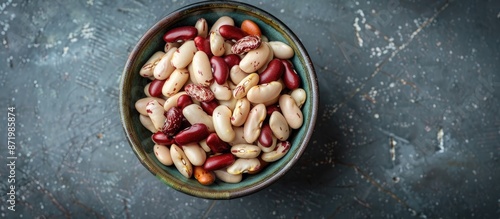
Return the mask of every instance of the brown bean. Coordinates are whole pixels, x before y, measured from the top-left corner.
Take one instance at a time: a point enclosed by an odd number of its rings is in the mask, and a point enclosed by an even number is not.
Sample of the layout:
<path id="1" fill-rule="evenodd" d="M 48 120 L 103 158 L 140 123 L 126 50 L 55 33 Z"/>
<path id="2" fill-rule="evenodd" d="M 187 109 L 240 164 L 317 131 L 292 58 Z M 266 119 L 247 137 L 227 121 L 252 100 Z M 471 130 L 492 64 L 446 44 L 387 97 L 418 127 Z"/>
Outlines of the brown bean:
<path id="1" fill-rule="evenodd" d="M 250 20 L 243 20 L 241 24 L 241 29 L 246 33 L 249 35 L 255 35 L 259 36 L 261 35 L 261 31 L 259 27 L 254 21 Z"/>
<path id="2" fill-rule="evenodd" d="M 209 133 L 208 129 L 206 125 L 201 123 L 196 123 L 185 129 L 180 131 L 178 134 L 176 134 L 174 138 L 176 143 L 179 145 L 182 145 L 194 142 L 198 142 L 206 138 L 209 134 Z"/>
<path id="3" fill-rule="evenodd" d="M 281 60 L 277 59 L 272 59 L 269 63 L 264 71 L 260 73 L 259 78 L 259 84 L 269 83 L 273 81 L 277 81 L 280 77 L 281 78 L 285 70 L 285 68 Z"/>
<path id="4" fill-rule="evenodd" d="M 198 32 L 198 31 L 195 27 L 191 26 L 182 26 L 180 27 L 174 28 L 168 31 L 164 34 L 163 39 L 166 42 L 173 42 L 184 41 L 188 40 L 193 39 L 197 36 Z"/>
<path id="5" fill-rule="evenodd" d="M 199 166 L 195 166 L 194 169 L 194 176 L 195 178 L 200 184 L 208 186 L 214 183 L 216 178 L 214 173 L 212 171 L 208 171 L 203 168 L 204 167 Z"/>
<path id="6" fill-rule="evenodd" d="M 226 154 L 221 154 L 212 156 L 206 159 L 205 164 L 204 162 L 203 168 L 208 171 L 211 171 L 221 169 L 226 167 L 234 163 L 235 162 L 235 158 L 233 154 L 229 153 L 224 153 Z"/>

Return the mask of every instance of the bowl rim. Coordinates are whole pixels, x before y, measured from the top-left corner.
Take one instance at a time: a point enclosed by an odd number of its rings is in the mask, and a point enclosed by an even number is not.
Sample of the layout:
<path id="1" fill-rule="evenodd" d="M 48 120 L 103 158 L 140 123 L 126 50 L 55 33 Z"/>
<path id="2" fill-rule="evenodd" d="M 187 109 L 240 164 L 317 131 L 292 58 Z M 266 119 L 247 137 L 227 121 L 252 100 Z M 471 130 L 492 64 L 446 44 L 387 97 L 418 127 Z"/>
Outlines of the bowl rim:
<path id="1" fill-rule="evenodd" d="M 240 2 L 219 0 L 220 1 L 204 1 L 190 4 L 177 9 L 157 20 L 155 24 L 146 31 L 137 42 L 128 57 L 121 76 L 120 83 L 119 105 L 121 122 L 128 141 L 136 156 L 144 167 L 166 184 L 179 191 L 195 197 L 211 199 L 230 199 L 245 196 L 259 191 L 272 184 L 280 178 L 290 170 L 304 152 L 307 147 L 313 132 L 315 125 L 318 111 L 319 99 L 318 82 L 314 66 L 307 51 L 301 41 L 290 28 L 275 16 L 255 6 L 245 3 Z M 127 84 L 125 78 L 134 73 L 126 71 L 132 67 L 133 60 L 138 54 L 143 46 L 150 40 L 150 36 L 165 25 L 172 19 L 190 11 L 199 10 L 216 6 L 222 6 L 245 11 L 259 17 L 267 18 L 267 21 L 280 28 L 296 45 L 301 54 L 303 54 L 304 75 L 310 79 L 309 88 L 312 97 L 311 104 L 310 121 L 308 121 L 309 130 L 305 130 L 304 140 L 297 145 L 298 149 L 286 164 L 272 175 L 258 182 L 251 187 L 242 190 L 236 189 L 233 191 L 220 192 L 216 191 L 192 191 L 183 186 L 181 181 L 174 179 L 171 181 L 167 181 L 159 177 L 154 171 L 159 171 L 154 165 L 148 163 L 147 160 L 150 159 L 140 143 L 138 146 L 133 140 L 138 137 L 135 131 L 131 120 L 127 119 L 130 114 L 130 100 L 131 95 L 124 95 L 124 89 Z"/>

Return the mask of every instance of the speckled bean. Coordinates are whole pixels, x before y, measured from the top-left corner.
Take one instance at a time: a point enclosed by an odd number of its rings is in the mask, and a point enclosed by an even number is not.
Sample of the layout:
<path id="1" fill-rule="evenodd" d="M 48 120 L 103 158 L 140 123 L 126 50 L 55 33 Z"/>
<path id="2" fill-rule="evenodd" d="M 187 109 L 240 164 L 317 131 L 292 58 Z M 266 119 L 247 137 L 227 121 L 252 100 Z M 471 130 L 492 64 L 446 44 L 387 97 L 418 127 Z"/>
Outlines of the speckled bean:
<path id="1" fill-rule="evenodd" d="M 200 85 L 207 87 L 213 82 L 213 75 L 210 60 L 205 52 L 201 51 L 197 51 L 192 59 L 193 64 L 193 68 L 195 79 L 196 82 Z"/>
<path id="2" fill-rule="evenodd" d="M 292 48 L 288 45 L 280 41 L 270 41 L 269 44 L 270 45 L 275 57 L 279 59 L 289 59 L 293 57 L 294 56 L 294 52 Z"/>
<path id="3" fill-rule="evenodd" d="M 187 178 L 191 178 L 193 172 L 193 168 L 192 165 L 181 148 L 175 144 L 171 144 L 170 152 L 173 163 L 180 173 Z"/>
<path id="4" fill-rule="evenodd" d="M 211 91 L 214 93 L 215 99 L 220 100 L 228 100 L 232 98 L 232 91 L 229 87 L 228 83 L 226 82 L 222 83 L 224 84 L 212 83 L 210 86 Z"/>
<path id="5" fill-rule="evenodd" d="M 165 53 L 166 52 L 158 51 L 157 51 L 150 57 L 142 67 L 139 72 L 139 74 L 143 77 L 150 78 L 148 77 L 153 77 L 154 73 L 154 69 L 157 64 L 161 59 Z"/>
<path id="6" fill-rule="evenodd" d="M 291 133 L 288 123 L 284 116 L 280 112 L 276 111 L 271 114 L 269 121 L 270 128 L 272 131 L 273 135 L 277 137 L 280 141 L 284 141 L 287 140 Z"/>
<path id="7" fill-rule="evenodd" d="M 177 47 L 173 47 L 164 54 L 160 60 L 156 65 L 154 68 L 153 74 L 156 79 L 163 80 L 167 79 L 170 75 L 175 69 L 171 62 L 173 55 L 178 48 Z"/>
<path id="8" fill-rule="evenodd" d="M 197 49 L 193 40 L 189 40 L 185 42 L 174 52 L 174 53 L 171 60 L 173 66 L 178 69 L 182 68 L 186 68 L 191 61 L 192 61 L 193 57 L 197 50 Z"/>
<path id="9" fill-rule="evenodd" d="M 248 100 L 252 103 L 256 104 L 261 103 L 265 103 L 271 101 L 280 95 L 282 89 L 282 85 L 278 82 L 274 81 L 272 82 L 258 85 L 251 87 L 248 91 L 246 96 Z"/>
<path id="10" fill-rule="evenodd" d="M 186 93 L 185 91 L 181 91 L 172 96 L 167 98 L 168 99 L 164 100 L 164 110 L 167 111 L 171 108 L 177 106 L 179 96 L 186 95 Z"/>
<path id="11" fill-rule="evenodd" d="M 206 153 L 197 142 L 192 142 L 194 143 L 190 143 L 183 145 L 182 146 L 183 151 L 190 163 L 195 166 L 202 166 L 204 163 L 206 159 Z"/>
<path id="12" fill-rule="evenodd" d="M 197 35 L 202 37 L 205 38 L 208 36 L 208 24 L 205 18 L 199 18 L 195 24 L 195 28 L 197 29 Z"/>
<path id="13" fill-rule="evenodd" d="M 175 69 L 172 73 L 166 80 L 163 86 L 162 90 L 162 94 L 167 97 L 170 97 L 178 93 L 182 88 L 189 78 L 189 73 L 187 69 Z"/>
<path id="14" fill-rule="evenodd" d="M 210 32 L 210 47 L 211 51 L 214 56 L 220 56 L 224 55 L 225 52 L 224 39 L 218 32 Z"/>
<path id="15" fill-rule="evenodd" d="M 247 92 L 254 86 L 258 84 L 259 79 L 259 75 L 256 73 L 252 73 L 248 75 L 242 80 L 241 80 L 233 91 L 233 97 L 237 99 L 240 99 L 246 96 Z"/>
<path id="16" fill-rule="evenodd" d="M 261 155 L 261 159 L 267 162 L 273 162 L 278 160 L 282 158 L 289 150 L 291 146 L 290 142 L 286 141 L 281 141 L 283 142 L 279 142 L 276 147 L 274 151 L 264 153 Z"/>
<path id="17" fill-rule="evenodd" d="M 261 45 L 256 49 L 250 51 L 244 56 L 240 62 L 239 66 L 244 72 L 249 73 L 255 72 L 265 65 L 269 55 L 270 51 L 271 51 L 267 43 L 261 43 Z"/>
<path id="18" fill-rule="evenodd" d="M 186 106 L 182 111 L 182 112 L 184 116 L 190 124 L 202 123 L 206 125 L 210 133 L 215 131 L 212 116 L 208 115 L 199 105 L 195 104 L 193 104 Z"/>
<path id="19" fill-rule="evenodd" d="M 257 104 L 251 109 L 244 125 L 244 137 L 247 143 L 251 143 L 255 142 L 258 138 L 260 134 L 260 129 L 264 120 L 265 120 L 267 112 L 266 113 L 266 108 L 264 104 Z"/>
<path id="20" fill-rule="evenodd" d="M 164 122 L 166 118 L 164 114 L 165 112 L 163 106 L 156 100 L 151 100 L 146 106 L 146 110 L 148 114 L 149 118 L 150 117 L 153 124 L 157 131 L 159 131 L 162 129 Z"/>
<path id="21" fill-rule="evenodd" d="M 146 107 L 149 102 L 153 100 L 155 100 L 161 104 L 164 104 L 165 102 L 165 100 L 160 98 L 154 97 L 147 97 L 139 99 L 135 103 L 135 107 L 138 112 L 142 115 L 149 116 L 149 115 L 147 112 Z"/>
<path id="22" fill-rule="evenodd" d="M 245 122 L 248 115 L 250 111 L 251 105 L 247 98 L 242 98 L 237 100 L 236 105 L 233 111 L 231 119 L 231 124 L 234 126 L 242 126 Z"/>
<path id="23" fill-rule="evenodd" d="M 218 105 L 220 106 L 216 107 L 212 115 L 214 127 L 216 132 L 220 139 L 226 142 L 229 142 L 233 140 L 235 136 L 235 133 L 232 127 L 231 122 L 231 117 L 232 113 L 231 111 L 227 106 L 223 105 Z"/>
<path id="24" fill-rule="evenodd" d="M 164 165 L 169 166 L 173 164 L 173 162 L 170 154 L 170 150 L 167 146 L 155 144 L 154 147 L 154 153 L 159 162 L 163 164 Z"/>
<path id="25" fill-rule="evenodd" d="M 231 174 L 239 174 L 246 173 L 252 171 L 254 171 L 260 168 L 260 161 L 256 158 L 239 158 L 231 165 L 227 168 L 227 172 Z"/>
<path id="26" fill-rule="evenodd" d="M 248 144 L 238 144 L 233 146 L 232 146 L 230 150 L 232 154 L 239 158 L 254 158 L 258 157 L 261 151 L 261 148 L 256 145 Z"/>
<path id="27" fill-rule="evenodd" d="M 292 129 L 297 129 L 301 127 L 303 123 L 303 116 L 302 112 L 295 102 L 295 101 L 291 96 L 287 94 L 284 94 L 280 96 L 279 100 L 279 104 L 284 117 L 289 125 Z"/>

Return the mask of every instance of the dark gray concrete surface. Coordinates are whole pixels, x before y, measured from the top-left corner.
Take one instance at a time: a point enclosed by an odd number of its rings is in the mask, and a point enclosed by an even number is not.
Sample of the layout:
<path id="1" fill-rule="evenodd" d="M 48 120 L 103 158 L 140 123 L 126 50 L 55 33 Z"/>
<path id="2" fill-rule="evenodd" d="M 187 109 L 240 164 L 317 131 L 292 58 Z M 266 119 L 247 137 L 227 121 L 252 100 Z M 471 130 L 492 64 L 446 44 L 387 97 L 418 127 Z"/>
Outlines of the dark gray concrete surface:
<path id="1" fill-rule="evenodd" d="M 154 1 L 148 0 L 114 1 L 93 0 L 79 1 L 19 1 L 3 0 L 0 4 L 0 131 L 2 138 L 0 153 L 0 216 L 10 218 L 323 218 L 500 218 L 500 117 L 498 113 L 500 94 L 500 2 L 495 0 L 475 1 L 419 1 L 397 0 L 371 1 L 246 1 L 273 14 L 295 31 L 309 51 L 317 71 L 320 86 L 321 100 L 316 128 L 308 148 L 295 167 L 276 183 L 256 194 L 232 200 L 218 201 L 195 198 L 176 191 L 161 183 L 139 163 L 126 140 L 119 118 L 118 101 L 120 75 L 128 54 L 141 35 L 156 21 L 176 9 L 194 1 Z M 15 155 L 8 154 L 8 117 L 15 117 Z M 15 212 L 8 209 L 10 185 L 15 185 Z M 15 183 L 9 183 L 10 169 L 11 156 L 15 156 Z M 8 114 L 8 107 L 15 107 L 14 116 Z"/>

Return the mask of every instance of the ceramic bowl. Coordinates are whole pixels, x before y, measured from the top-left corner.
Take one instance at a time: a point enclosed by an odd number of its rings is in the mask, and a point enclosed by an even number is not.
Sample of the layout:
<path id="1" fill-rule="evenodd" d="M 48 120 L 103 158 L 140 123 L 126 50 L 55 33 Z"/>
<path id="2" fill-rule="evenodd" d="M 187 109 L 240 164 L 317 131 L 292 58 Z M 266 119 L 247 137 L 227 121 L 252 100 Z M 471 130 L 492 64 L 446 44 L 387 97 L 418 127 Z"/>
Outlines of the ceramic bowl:
<path id="1" fill-rule="evenodd" d="M 196 197 L 212 199 L 229 199 L 244 196 L 259 191 L 276 181 L 282 176 L 294 165 L 306 148 L 314 128 L 319 100 L 317 82 L 313 65 L 306 50 L 297 37 L 286 25 L 275 17 L 261 9 L 244 3 L 225 1 L 209 1 L 192 4 L 176 10 L 153 25 L 140 39 L 129 56 L 122 75 L 120 89 L 120 107 L 121 119 L 124 130 L 132 149 L 142 164 L 153 174 L 164 183 L 179 191 Z M 291 60 L 301 80 L 301 87 L 306 90 L 307 100 L 302 108 L 304 118 L 304 122 L 301 128 L 294 130 L 289 140 L 292 144 L 291 148 L 283 158 L 270 164 L 258 174 L 250 175 L 246 174 L 240 183 L 230 184 L 218 180 L 210 186 L 201 185 L 194 178 L 188 179 L 182 176 L 174 166 L 167 167 L 162 165 L 153 154 L 153 143 L 151 139 L 151 132 L 142 126 L 139 120 L 139 113 L 135 110 L 134 103 L 139 99 L 144 97 L 143 88 L 149 81 L 138 74 L 139 70 L 154 52 L 163 50 L 164 44 L 162 37 L 167 30 L 175 27 L 189 25 L 193 26 L 199 18 L 204 17 L 210 26 L 220 17 L 226 15 L 232 17 L 237 25 L 246 19 L 251 19 L 259 25 L 263 34 L 270 39 L 284 42 L 293 48 L 295 55 Z"/>

